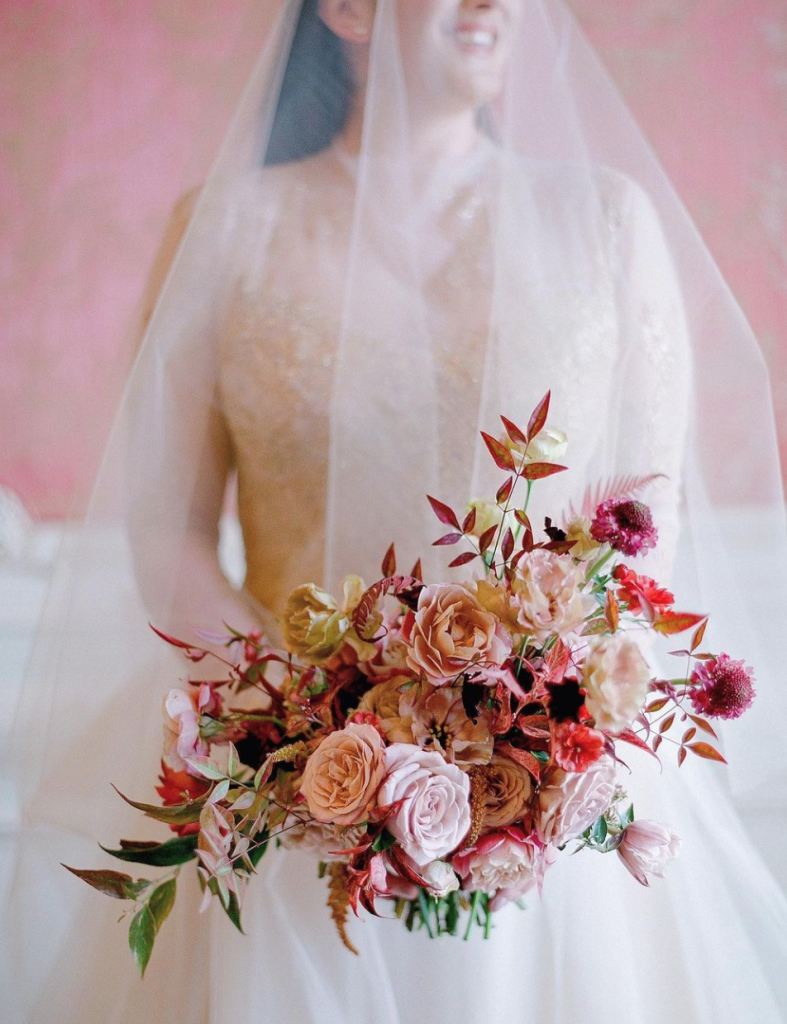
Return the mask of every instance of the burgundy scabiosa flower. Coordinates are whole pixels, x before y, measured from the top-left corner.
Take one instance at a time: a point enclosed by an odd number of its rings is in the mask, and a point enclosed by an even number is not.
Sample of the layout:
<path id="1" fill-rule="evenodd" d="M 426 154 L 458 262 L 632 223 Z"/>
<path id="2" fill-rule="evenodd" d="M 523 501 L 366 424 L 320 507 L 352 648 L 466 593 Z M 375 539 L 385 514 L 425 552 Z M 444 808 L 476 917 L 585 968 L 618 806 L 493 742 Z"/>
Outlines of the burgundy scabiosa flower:
<path id="1" fill-rule="evenodd" d="M 697 713 L 713 718 L 732 719 L 738 717 L 752 705 L 756 692 L 753 685 L 752 669 L 744 664 L 743 660 L 735 661 L 722 652 L 718 657 L 701 662 L 695 670 L 691 678 L 692 688 L 689 693 L 690 698 Z"/>
<path id="2" fill-rule="evenodd" d="M 590 528 L 591 537 L 599 543 L 608 543 L 614 549 L 630 557 L 635 556 L 644 550 L 655 547 L 658 539 L 658 530 L 654 525 L 649 507 L 643 503 L 635 500 L 621 500 L 611 499 L 599 505 Z"/>

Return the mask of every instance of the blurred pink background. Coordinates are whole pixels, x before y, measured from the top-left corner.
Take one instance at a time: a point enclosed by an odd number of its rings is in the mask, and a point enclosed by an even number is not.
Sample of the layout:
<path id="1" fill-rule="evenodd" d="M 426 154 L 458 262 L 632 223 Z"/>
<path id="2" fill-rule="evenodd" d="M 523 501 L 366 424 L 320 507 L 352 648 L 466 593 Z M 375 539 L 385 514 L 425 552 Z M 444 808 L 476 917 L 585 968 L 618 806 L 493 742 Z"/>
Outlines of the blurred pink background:
<path id="1" fill-rule="evenodd" d="M 3 325 L 0 358 L 0 483 L 13 487 L 38 517 L 61 517 L 82 502 L 92 479 L 134 346 L 140 296 L 172 205 L 183 190 L 198 182 L 254 56 L 244 22 L 254 0 L 4 0 L 0 8 L 0 224 L 0 305 Z M 760 338 L 771 370 L 787 468 L 787 4 L 784 0 L 570 0 L 655 147 Z"/>

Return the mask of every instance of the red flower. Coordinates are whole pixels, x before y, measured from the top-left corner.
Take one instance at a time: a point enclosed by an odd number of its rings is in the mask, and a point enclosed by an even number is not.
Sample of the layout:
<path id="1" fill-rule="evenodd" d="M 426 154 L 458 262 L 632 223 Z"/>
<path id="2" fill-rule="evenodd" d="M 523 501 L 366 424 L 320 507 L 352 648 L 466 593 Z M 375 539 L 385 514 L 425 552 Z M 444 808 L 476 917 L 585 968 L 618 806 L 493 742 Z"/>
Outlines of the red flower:
<path id="1" fill-rule="evenodd" d="M 644 595 L 645 599 L 652 605 L 657 613 L 661 613 L 674 604 L 675 598 L 669 590 L 660 587 L 658 583 L 650 577 L 638 574 L 624 565 L 619 563 L 615 568 L 612 574 L 614 579 L 620 584 L 617 595 L 619 599 L 626 602 L 629 612 L 636 615 L 642 611 L 640 595 Z"/>
<path id="2" fill-rule="evenodd" d="M 609 543 L 612 548 L 628 556 L 635 556 L 644 550 L 655 547 L 658 539 L 658 532 L 653 523 L 651 512 L 647 505 L 635 500 L 619 500 L 611 499 L 598 506 L 595 517 L 590 528 L 591 536 L 600 543 Z"/>
<path id="3" fill-rule="evenodd" d="M 570 721 L 558 724 L 554 731 L 554 759 L 561 768 L 570 772 L 585 772 L 603 754 L 605 747 L 605 737 L 601 731 Z"/>
<path id="4" fill-rule="evenodd" d="M 722 653 L 716 658 L 701 662 L 694 671 L 691 680 L 694 688 L 688 693 L 696 711 L 700 714 L 713 718 L 733 719 L 738 717 L 752 705 L 756 692 L 753 685 L 753 670 L 745 665 L 743 660 L 734 661 L 727 654 Z"/>
<path id="5" fill-rule="evenodd" d="M 185 802 L 190 799 L 196 799 L 203 795 L 209 788 L 209 783 L 193 776 L 184 771 L 175 771 L 162 760 L 161 765 L 162 772 L 159 776 L 161 785 L 156 787 L 156 791 L 162 799 L 163 806 L 174 806 Z M 170 825 L 171 829 L 182 836 L 197 833 L 200 827 L 198 822 L 181 825 Z"/>

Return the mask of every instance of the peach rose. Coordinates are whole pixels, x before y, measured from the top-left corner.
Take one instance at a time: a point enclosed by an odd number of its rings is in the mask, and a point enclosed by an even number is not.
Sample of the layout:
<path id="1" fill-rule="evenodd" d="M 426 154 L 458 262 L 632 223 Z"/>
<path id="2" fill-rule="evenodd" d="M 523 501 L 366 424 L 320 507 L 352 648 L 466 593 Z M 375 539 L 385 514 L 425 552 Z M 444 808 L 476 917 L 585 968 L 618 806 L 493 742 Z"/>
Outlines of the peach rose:
<path id="1" fill-rule="evenodd" d="M 447 683 L 474 664 L 485 663 L 500 666 L 511 652 L 511 638 L 497 618 L 481 606 L 473 595 L 465 586 L 458 584 L 434 584 L 426 587 L 420 592 L 417 612 L 408 611 L 403 627 L 402 634 L 408 649 L 407 664 L 414 672 L 425 675 L 435 685 Z"/>
<path id="2" fill-rule="evenodd" d="M 594 637 L 589 640 L 587 653 L 583 664 L 582 685 L 587 692 L 586 707 L 595 720 L 596 728 L 613 733 L 619 733 L 626 729 L 641 710 L 646 700 L 651 675 L 649 666 L 636 642 L 621 632 L 608 637 Z"/>
<path id="3" fill-rule="evenodd" d="M 531 777 L 525 769 L 511 759 L 495 754 L 486 770 L 486 791 L 483 815 L 483 830 L 498 829 L 513 825 L 530 816 L 530 803 L 533 793 Z"/>
<path id="4" fill-rule="evenodd" d="M 302 778 L 300 791 L 306 800 L 311 815 L 318 822 L 340 825 L 350 825 L 360 822 L 375 799 L 377 791 L 385 773 L 383 740 L 375 728 L 367 724 L 349 724 L 345 728 L 327 736 L 309 757 Z"/>
<path id="5" fill-rule="evenodd" d="M 374 685 L 362 696 L 357 710 L 363 712 L 368 712 L 376 716 L 379 721 L 379 725 L 389 742 L 413 743 L 412 718 L 408 713 L 402 713 L 401 707 L 402 695 L 401 689 L 409 683 L 412 688 L 416 685 L 409 676 L 393 676 Z"/>

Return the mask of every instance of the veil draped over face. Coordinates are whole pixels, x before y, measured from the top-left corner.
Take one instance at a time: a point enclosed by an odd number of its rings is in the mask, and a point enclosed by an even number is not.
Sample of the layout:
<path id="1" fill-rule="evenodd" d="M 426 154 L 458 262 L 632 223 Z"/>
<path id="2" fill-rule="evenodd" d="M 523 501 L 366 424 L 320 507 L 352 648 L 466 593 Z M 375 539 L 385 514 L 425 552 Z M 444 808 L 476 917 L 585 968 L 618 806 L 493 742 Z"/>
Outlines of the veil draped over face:
<path id="1" fill-rule="evenodd" d="M 470 499 L 493 496 L 501 481 L 478 434 L 500 435 L 500 413 L 520 424 L 551 389 L 550 422 L 568 435 L 564 472 L 534 488 L 530 517 L 538 530 L 547 515 L 560 522 L 615 480 L 661 474 L 640 491 L 660 531 L 659 547 L 630 565 L 674 589 L 680 609 L 710 615 L 706 646 L 752 665 L 758 693 L 753 710 L 719 734 L 730 767 L 689 763 L 683 771 L 708 772 L 742 809 L 784 810 L 787 781 L 779 625 L 787 613 L 787 531 L 770 382 L 757 341 L 651 151 L 570 16 L 557 0 L 506 0 L 483 7 L 508 58 L 498 71 L 462 72 L 455 42 L 458 12 L 473 15 L 474 3 L 377 0 L 369 47 L 342 44 L 318 18 L 315 0 L 284 2 L 202 189 L 131 373 L 84 523 L 62 555 L 15 719 L 7 766 L 17 783 L 21 812 L 17 864 L 4 915 L 9 947 L 3 991 L 19 1001 L 19 1019 L 103 1020 L 200 1021 L 217 1012 L 222 920 L 210 932 L 183 906 L 168 921 L 145 984 L 137 986 L 114 914 L 57 864 L 97 864 L 96 839 L 110 843 L 139 825 L 108 783 L 140 800 L 151 799 L 160 750 L 162 696 L 185 675 L 184 664 L 149 631 L 148 623 L 189 638 L 192 627 L 261 626 L 275 636 L 287 592 L 310 579 L 335 592 L 350 571 L 372 582 L 392 541 L 403 572 L 421 557 L 426 581 L 450 576 L 427 492 L 461 511 Z M 218 555 L 221 510 L 229 537 L 239 518 L 245 544 L 246 572 Z M 675 638 L 652 650 L 659 673 L 673 676 Z"/>

